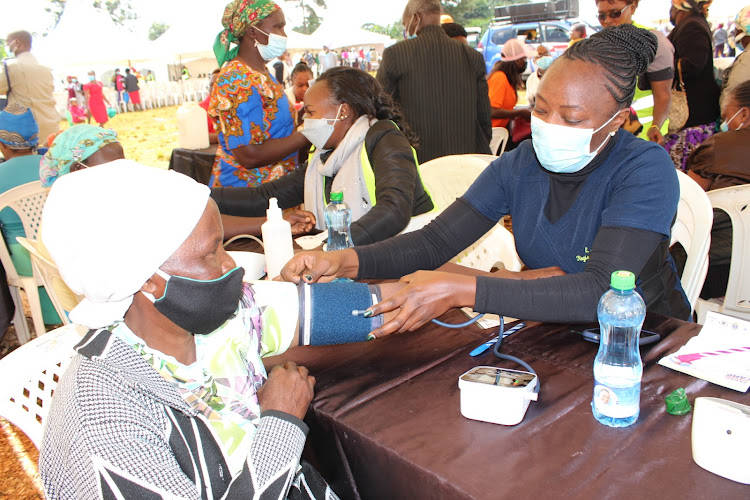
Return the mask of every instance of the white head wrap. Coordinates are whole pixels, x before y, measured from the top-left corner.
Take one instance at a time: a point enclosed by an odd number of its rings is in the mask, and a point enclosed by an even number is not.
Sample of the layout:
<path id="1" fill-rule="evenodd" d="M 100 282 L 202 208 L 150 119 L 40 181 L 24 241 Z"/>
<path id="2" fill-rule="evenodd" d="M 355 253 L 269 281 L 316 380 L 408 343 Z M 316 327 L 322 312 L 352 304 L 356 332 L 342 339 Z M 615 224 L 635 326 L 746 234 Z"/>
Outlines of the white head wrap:
<path id="1" fill-rule="evenodd" d="M 118 160 L 59 178 L 50 193 L 43 211 L 42 239 L 66 283 L 73 291 L 86 297 L 69 315 L 73 322 L 92 328 L 105 327 L 123 318 L 135 294 L 154 273 L 186 240 L 203 214 L 210 194 L 208 187 L 176 172 L 145 166 L 129 160 Z"/>

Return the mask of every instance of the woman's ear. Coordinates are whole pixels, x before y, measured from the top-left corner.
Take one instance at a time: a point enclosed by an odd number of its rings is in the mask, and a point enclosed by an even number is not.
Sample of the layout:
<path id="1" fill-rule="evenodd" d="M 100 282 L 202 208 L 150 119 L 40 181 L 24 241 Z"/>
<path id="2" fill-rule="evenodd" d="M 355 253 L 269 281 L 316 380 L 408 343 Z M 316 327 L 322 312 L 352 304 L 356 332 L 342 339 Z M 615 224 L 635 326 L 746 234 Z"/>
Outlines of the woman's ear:
<path id="1" fill-rule="evenodd" d="M 610 133 L 615 132 L 623 125 L 629 116 L 630 112 L 629 108 L 624 108 L 620 110 L 610 123 L 609 129 Z"/>
<path id="2" fill-rule="evenodd" d="M 163 296 L 166 286 L 166 280 L 157 274 L 153 274 L 142 286 L 139 291 L 150 294 L 157 299 L 161 298 Z"/>
<path id="3" fill-rule="evenodd" d="M 340 118 L 341 120 L 345 120 L 352 116 L 352 109 L 347 103 L 343 103 L 341 106 L 341 111 Z"/>
<path id="4" fill-rule="evenodd" d="M 746 107 L 742 107 L 744 108 L 741 108 L 739 113 L 737 117 L 739 120 L 740 124 L 745 125 L 749 124 L 750 122 L 750 108 Z"/>

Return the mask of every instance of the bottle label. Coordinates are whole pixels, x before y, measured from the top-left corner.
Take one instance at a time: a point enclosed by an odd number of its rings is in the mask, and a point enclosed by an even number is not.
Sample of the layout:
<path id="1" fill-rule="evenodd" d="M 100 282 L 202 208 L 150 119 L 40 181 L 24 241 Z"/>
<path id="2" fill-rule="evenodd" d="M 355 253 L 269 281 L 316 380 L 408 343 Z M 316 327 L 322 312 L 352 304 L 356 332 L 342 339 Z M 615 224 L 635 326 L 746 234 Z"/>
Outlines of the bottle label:
<path id="1" fill-rule="evenodd" d="M 594 390 L 594 405 L 597 411 L 603 415 L 614 418 L 625 418 L 630 417 L 639 412 L 640 394 L 640 380 L 634 383 L 626 381 L 619 381 L 622 383 L 604 383 L 604 381 L 596 380 Z"/>

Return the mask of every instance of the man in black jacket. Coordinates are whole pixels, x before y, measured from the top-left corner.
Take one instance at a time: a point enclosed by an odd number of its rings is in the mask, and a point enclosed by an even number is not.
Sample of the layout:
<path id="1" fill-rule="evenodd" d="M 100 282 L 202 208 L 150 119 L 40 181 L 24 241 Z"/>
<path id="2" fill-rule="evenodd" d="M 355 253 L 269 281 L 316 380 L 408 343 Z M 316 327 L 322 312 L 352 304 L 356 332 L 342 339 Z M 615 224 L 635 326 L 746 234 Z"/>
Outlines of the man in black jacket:
<path id="1" fill-rule="evenodd" d="M 419 137 L 418 158 L 421 163 L 446 155 L 475 153 L 490 154 L 489 141 L 491 137 L 491 111 L 483 57 L 468 46 L 448 37 L 440 26 L 441 5 L 439 0 L 408 0 L 402 19 L 406 36 L 412 38 L 385 49 L 376 78 L 401 107 L 410 126 Z"/>

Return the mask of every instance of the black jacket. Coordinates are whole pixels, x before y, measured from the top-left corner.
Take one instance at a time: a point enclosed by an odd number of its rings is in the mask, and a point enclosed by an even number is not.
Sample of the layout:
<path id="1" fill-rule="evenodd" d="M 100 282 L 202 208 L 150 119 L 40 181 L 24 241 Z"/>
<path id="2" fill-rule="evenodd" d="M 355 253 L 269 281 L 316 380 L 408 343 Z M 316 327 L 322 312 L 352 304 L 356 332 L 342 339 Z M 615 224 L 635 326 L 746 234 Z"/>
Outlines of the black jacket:
<path id="1" fill-rule="evenodd" d="M 375 177 L 376 202 L 369 212 L 356 221 L 351 222 L 352 240 L 356 246 L 384 240 L 397 234 L 405 228 L 411 217 L 431 211 L 435 207 L 426 191 L 418 174 L 411 147 L 405 137 L 393 122 L 383 120 L 374 124 L 365 136 L 365 146 Z M 222 214 L 252 217 L 265 216 L 269 198 L 276 197 L 282 209 L 294 207 L 304 202 L 304 182 L 307 167 L 307 162 L 288 175 L 257 187 L 232 187 L 212 188 L 211 195 L 216 202 Z M 329 197 L 333 178 L 326 178 L 326 197 Z"/>
<path id="2" fill-rule="evenodd" d="M 670 34 L 668 38 L 674 47 L 675 75 L 675 85 L 679 78 L 677 68 L 680 60 L 683 80 L 688 101 L 689 115 L 685 128 L 716 122 L 720 114 L 719 101 L 720 90 L 714 76 L 712 35 L 706 19 L 699 15 L 692 15 L 678 24 Z"/>
<path id="3" fill-rule="evenodd" d="M 402 41 L 385 49 L 377 75 L 377 79 L 400 106 L 410 127 L 419 136 L 418 158 L 421 164 L 441 156 L 457 154 L 490 154 L 489 143 L 491 136 L 491 112 L 484 60 L 478 52 L 467 45 L 448 37 L 440 26 L 425 26 L 415 39 Z"/>

